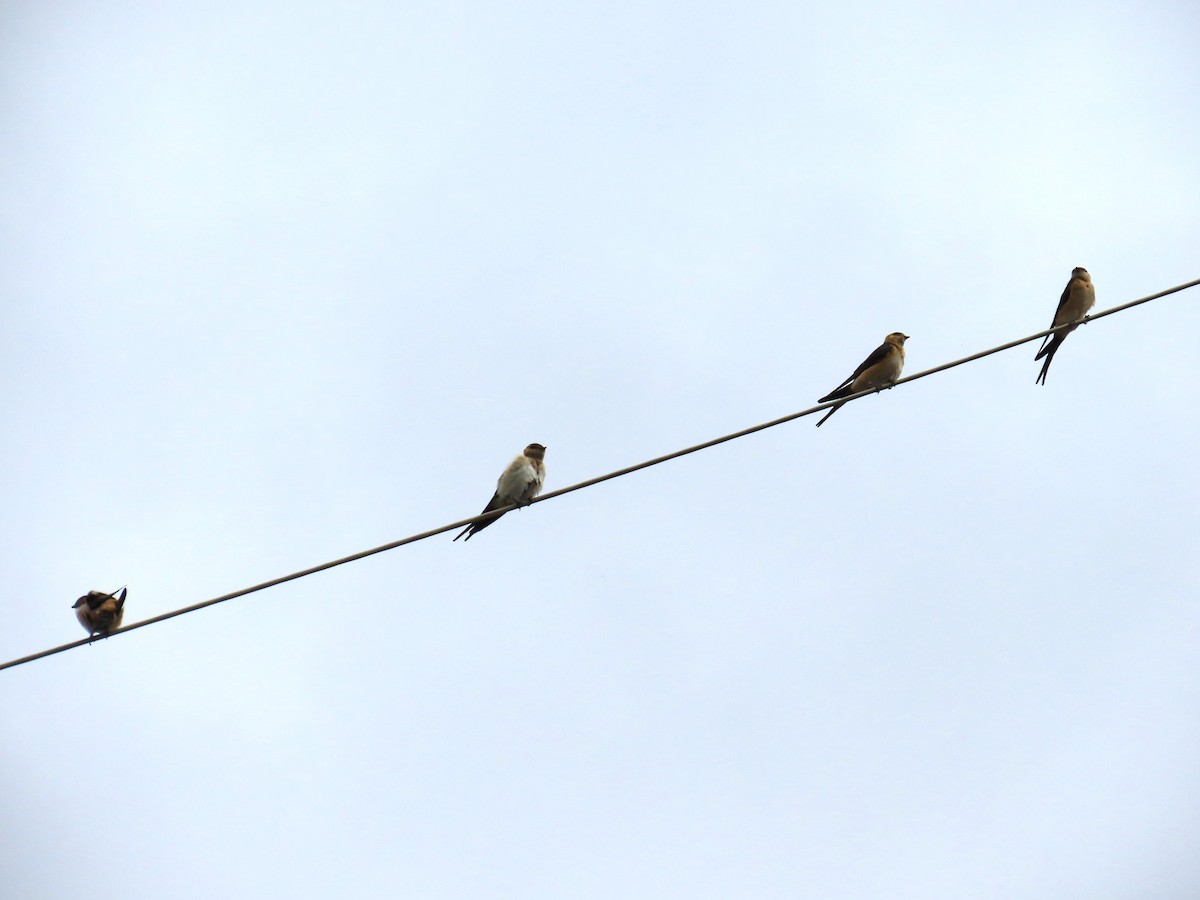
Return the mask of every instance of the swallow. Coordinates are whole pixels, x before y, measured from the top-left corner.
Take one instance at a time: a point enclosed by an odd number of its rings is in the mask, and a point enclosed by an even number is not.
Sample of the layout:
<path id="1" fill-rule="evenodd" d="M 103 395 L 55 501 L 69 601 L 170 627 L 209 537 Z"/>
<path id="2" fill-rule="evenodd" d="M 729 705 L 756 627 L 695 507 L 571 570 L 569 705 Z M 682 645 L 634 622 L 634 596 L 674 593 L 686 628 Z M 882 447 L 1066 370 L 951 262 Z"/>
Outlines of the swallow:
<path id="1" fill-rule="evenodd" d="M 1044 386 L 1047 373 L 1055 354 L 1069 333 L 1075 330 L 1093 306 L 1095 302 L 1095 292 L 1089 272 L 1084 267 L 1075 267 L 1072 272 L 1072 276 L 1062 294 L 1051 327 L 1056 327 L 1070 323 L 1070 327 L 1046 336 L 1040 349 L 1035 357 L 1035 361 L 1046 356 L 1046 360 L 1036 381 Z"/>
<path id="2" fill-rule="evenodd" d="M 120 627 L 122 620 L 127 589 L 123 586 L 119 591 L 109 594 L 98 591 L 92 591 L 77 600 L 73 606 L 80 624 L 88 631 L 90 636 L 100 635 L 107 636 Z"/>
<path id="3" fill-rule="evenodd" d="M 515 505 L 519 506 L 528 505 L 541 491 L 545 478 L 544 458 L 546 447 L 537 443 L 530 443 L 507 467 L 498 479 L 496 491 L 480 515 Z M 497 515 L 490 518 L 472 523 L 455 537 L 455 542 L 465 534 L 467 539 L 496 521 L 501 516 Z"/>
<path id="4" fill-rule="evenodd" d="M 886 387 L 891 387 L 899 378 L 904 364 L 905 356 L 904 345 L 909 336 L 899 332 L 888 334 L 883 343 L 840 385 L 817 402 L 822 403 L 847 397 L 868 390 L 879 390 Z M 844 404 L 838 403 L 816 424 L 818 428 Z"/>

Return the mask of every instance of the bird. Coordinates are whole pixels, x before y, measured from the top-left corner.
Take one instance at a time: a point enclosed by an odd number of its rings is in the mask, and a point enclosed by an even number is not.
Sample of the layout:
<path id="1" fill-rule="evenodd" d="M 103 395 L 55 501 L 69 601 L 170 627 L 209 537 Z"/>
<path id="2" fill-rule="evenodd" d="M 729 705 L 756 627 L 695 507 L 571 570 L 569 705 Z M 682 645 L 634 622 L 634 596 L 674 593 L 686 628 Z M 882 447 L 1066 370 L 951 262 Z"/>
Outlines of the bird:
<path id="1" fill-rule="evenodd" d="M 1069 333 L 1075 330 L 1093 306 L 1095 302 L 1095 290 L 1089 273 L 1084 267 L 1075 267 L 1068 283 L 1062 294 L 1052 322 L 1052 328 L 1071 323 L 1070 327 L 1046 336 L 1041 347 L 1035 357 L 1035 361 L 1047 357 L 1036 381 L 1044 386 L 1047 373 L 1055 354 Z"/>
<path id="2" fill-rule="evenodd" d="M 94 590 L 79 598 L 73 606 L 78 620 L 91 637 L 100 634 L 106 637 L 121 626 L 127 590 L 125 586 L 118 591 L 110 594 Z"/>
<path id="3" fill-rule="evenodd" d="M 480 515 L 514 505 L 528 505 L 540 492 L 544 483 L 546 471 L 544 461 L 546 447 L 538 443 L 531 443 L 508 465 L 499 478 L 495 493 Z M 500 515 L 469 524 L 455 537 L 454 542 L 465 535 L 467 540 L 497 520 Z"/>
<path id="4" fill-rule="evenodd" d="M 905 358 L 904 345 L 909 336 L 899 332 L 894 332 L 886 336 L 883 343 L 838 387 L 817 402 L 822 403 L 847 397 L 860 392 L 890 387 L 900 378 Z M 839 403 L 831 409 L 817 424 L 817 428 L 845 404 Z"/>

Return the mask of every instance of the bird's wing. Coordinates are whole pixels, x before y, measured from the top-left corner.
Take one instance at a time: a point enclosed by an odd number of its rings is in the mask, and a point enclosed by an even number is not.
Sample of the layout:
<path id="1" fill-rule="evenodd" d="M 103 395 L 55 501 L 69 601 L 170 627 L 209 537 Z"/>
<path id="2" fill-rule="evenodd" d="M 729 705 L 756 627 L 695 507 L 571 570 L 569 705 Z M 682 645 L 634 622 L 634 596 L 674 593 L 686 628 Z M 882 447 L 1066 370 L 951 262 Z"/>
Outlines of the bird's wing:
<path id="1" fill-rule="evenodd" d="M 884 361 L 893 351 L 892 345 L 885 341 L 857 368 L 847 383 L 851 382 L 870 368 L 875 365 Z"/>
<path id="2" fill-rule="evenodd" d="M 854 377 L 853 375 L 845 380 L 829 393 L 819 399 L 817 403 L 823 403 L 838 398 L 846 387 L 853 381 Z"/>
<path id="3" fill-rule="evenodd" d="M 1067 319 L 1059 320 L 1063 314 L 1071 295 L 1071 290 L 1074 279 L 1072 278 L 1065 287 L 1057 307 L 1051 327 L 1059 326 L 1066 323 Z"/>
<path id="4" fill-rule="evenodd" d="M 892 348 L 886 341 L 857 367 L 853 374 L 843 381 L 837 388 L 820 398 L 818 402 L 823 403 L 848 395 L 854 392 L 844 390 L 850 385 L 865 371 L 872 366 L 886 359 Z"/>

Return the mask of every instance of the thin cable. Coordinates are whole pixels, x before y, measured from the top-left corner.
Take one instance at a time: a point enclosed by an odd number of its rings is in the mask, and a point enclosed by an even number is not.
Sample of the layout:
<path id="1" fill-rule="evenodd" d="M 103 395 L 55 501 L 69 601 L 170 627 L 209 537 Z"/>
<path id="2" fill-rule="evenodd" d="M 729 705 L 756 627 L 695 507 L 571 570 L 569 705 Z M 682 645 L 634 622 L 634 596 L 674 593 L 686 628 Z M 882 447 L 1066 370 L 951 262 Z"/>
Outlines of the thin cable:
<path id="1" fill-rule="evenodd" d="M 1074 327 L 1069 323 L 1057 327 L 1051 328 L 1028 337 L 1013 341 L 915 374 L 898 380 L 895 384 L 902 384 L 922 378 L 1020 345 Z M 1086 317 L 1079 324 L 1087 324 L 1091 322 L 1171 294 L 1200 285 L 1200 278 Z"/>
<path id="2" fill-rule="evenodd" d="M 368 557 L 478 522 L 496 518 L 518 507 L 511 506 L 476 516 L 413 535 L 375 548 L 363 551 L 137 622 L 112 632 L 111 636 L 125 633 L 172 618 Z M 771 428 L 878 392 L 874 389 L 822 404 L 698 444 L 541 495 L 529 504 L 544 502 L 579 490 Z M 895 385 L 908 383 L 1030 342 L 1071 327 L 1067 324 L 1039 332 L 900 379 Z M 1174 293 L 1200 285 L 1197 279 L 1086 317 L 1082 325 Z M 89 637 L 0 664 L 1 671 L 94 642 Z"/>

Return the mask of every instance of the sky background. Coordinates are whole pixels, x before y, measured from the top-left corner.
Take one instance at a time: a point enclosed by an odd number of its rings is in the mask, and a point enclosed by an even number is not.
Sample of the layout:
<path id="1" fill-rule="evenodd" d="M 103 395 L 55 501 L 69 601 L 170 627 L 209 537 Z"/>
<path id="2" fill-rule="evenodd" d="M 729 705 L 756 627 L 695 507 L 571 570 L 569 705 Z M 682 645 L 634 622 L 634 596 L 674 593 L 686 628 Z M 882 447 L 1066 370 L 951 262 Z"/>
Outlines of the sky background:
<path id="1" fill-rule="evenodd" d="M 1200 9 L 1189 3 L 844 4 L 740 3 L 13 3 L 0 6 L 0 317 L 7 600 L 0 659 L 12 659 L 82 637 L 70 605 L 85 591 L 129 586 L 129 623 L 478 513 L 507 462 L 531 440 L 547 445 L 548 491 L 813 405 L 893 330 L 907 332 L 910 373 L 1046 328 L 1073 266 L 1092 271 L 1099 310 L 1200 277 Z M 14 898 L 869 898 L 1194 898 L 1200 895 L 1200 577 L 1197 573 L 1197 289 L 1083 327 L 1067 340 L 1041 388 L 1033 344 L 849 405 L 818 431 L 808 418 L 509 515 L 466 544 L 446 535 L 0 673 L 0 894 Z"/>

